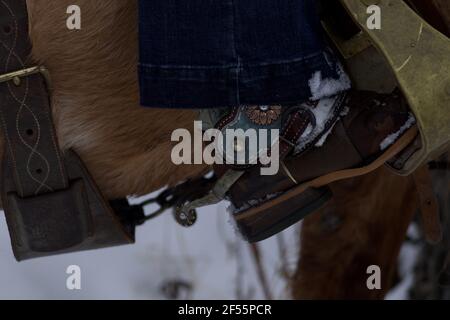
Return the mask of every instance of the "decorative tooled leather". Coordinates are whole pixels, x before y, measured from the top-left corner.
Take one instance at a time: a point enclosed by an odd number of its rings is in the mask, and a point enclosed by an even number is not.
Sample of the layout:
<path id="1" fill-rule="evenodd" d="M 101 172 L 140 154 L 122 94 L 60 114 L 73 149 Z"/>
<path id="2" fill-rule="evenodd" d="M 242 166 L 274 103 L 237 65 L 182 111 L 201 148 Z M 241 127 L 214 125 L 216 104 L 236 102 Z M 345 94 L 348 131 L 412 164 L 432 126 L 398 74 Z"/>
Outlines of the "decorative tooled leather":
<path id="1" fill-rule="evenodd" d="M 222 132 L 224 137 L 224 148 L 226 148 L 227 129 L 237 130 L 240 129 L 245 132 L 249 129 L 255 129 L 258 133 L 262 130 L 267 130 L 267 141 L 262 145 L 269 146 L 269 155 L 274 144 L 279 142 L 279 155 L 280 159 L 284 159 L 288 153 L 293 150 L 298 139 L 303 134 L 310 124 L 314 124 L 314 116 L 309 112 L 307 106 L 286 107 L 276 106 L 243 106 L 239 107 L 234 107 L 217 122 L 216 128 Z M 229 165 L 234 168 L 243 169 L 251 167 L 251 164 L 237 166 Z M 281 138 L 272 135 L 271 130 L 277 129 Z M 260 137 L 258 134 L 258 145 L 261 145 Z M 247 143 L 245 152 L 249 153 Z"/>
<path id="2" fill-rule="evenodd" d="M 269 125 L 275 122 L 280 118 L 282 111 L 282 106 L 259 106 L 253 105 L 255 106 L 248 106 L 245 112 L 248 118 L 254 123 L 258 125 Z"/>
<path id="3" fill-rule="evenodd" d="M 0 112 L 7 154 L 8 163 L 13 173 L 20 197 L 26 197 L 67 188 L 68 182 L 63 167 L 51 118 L 48 98 L 43 77 L 37 74 L 32 76 L 22 78 L 20 85 L 16 85 L 11 81 L 0 84 Z M 28 39 L 28 27 L 25 0 L 0 0 L 1 12 L 0 55 L 0 70 L 2 74 L 23 69 L 30 66 L 26 60 L 30 53 L 30 47 Z"/>

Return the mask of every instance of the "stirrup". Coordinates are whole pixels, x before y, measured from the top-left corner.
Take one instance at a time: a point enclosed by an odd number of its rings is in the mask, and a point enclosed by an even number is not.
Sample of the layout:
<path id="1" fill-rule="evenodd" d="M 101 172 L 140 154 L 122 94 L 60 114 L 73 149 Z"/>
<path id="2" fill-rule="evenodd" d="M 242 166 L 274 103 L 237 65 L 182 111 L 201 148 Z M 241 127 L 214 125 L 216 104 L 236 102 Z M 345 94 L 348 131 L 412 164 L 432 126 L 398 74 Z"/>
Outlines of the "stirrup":
<path id="1" fill-rule="evenodd" d="M 408 6 L 404 1 L 394 0 L 340 0 L 349 12 L 351 17 L 368 36 L 371 42 L 385 58 L 408 102 L 417 120 L 419 130 L 421 134 L 422 146 L 406 162 L 403 168 L 394 168 L 398 173 L 404 175 L 410 174 L 423 164 L 448 150 L 450 146 L 450 114 L 449 110 L 450 100 L 450 40 L 431 26 Z M 382 20 L 381 30 L 370 30 L 367 25 L 368 14 L 366 9 L 371 5 L 376 5 L 381 8 Z"/>

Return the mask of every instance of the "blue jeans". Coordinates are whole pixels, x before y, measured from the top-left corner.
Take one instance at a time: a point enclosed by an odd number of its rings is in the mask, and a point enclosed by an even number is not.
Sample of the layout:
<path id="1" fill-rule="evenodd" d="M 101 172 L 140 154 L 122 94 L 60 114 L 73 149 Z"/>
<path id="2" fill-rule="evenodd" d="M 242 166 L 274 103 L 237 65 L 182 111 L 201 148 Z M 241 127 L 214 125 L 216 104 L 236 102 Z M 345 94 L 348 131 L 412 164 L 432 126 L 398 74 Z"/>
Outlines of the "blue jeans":
<path id="1" fill-rule="evenodd" d="M 315 5 L 315 0 L 140 0 L 140 58 L 139 69 L 141 104 L 148 107 L 173 108 L 209 108 L 251 105 L 296 104 L 317 96 L 311 87 L 311 81 L 324 79 L 341 81 L 342 71 L 334 56 L 325 49 L 321 28 Z"/>

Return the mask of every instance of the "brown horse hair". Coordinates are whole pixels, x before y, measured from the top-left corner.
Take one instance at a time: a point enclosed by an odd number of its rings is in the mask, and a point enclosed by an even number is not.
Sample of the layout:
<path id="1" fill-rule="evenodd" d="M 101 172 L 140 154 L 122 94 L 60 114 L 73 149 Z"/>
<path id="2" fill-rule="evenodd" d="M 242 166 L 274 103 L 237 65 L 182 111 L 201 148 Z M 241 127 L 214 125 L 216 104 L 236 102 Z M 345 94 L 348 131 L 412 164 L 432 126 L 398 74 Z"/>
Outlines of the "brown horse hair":
<path id="1" fill-rule="evenodd" d="M 175 166 L 171 160 L 171 133 L 177 128 L 192 128 L 196 112 L 188 110 L 167 110 L 142 108 L 139 103 L 137 67 L 138 63 L 138 35 L 137 1 L 133 0 L 78 0 L 77 4 L 81 9 L 81 30 L 70 30 L 66 27 L 67 7 L 74 3 L 70 0 L 27 0 L 30 24 L 30 35 L 33 47 L 31 59 L 49 69 L 52 81 L 52 109 L 61 150 L 74 149 L 84 161 L 103 193 L 109 198 L 116 198 L 128 195 L 142 195 L 156 190 L 168 184 L 174 184 L 204 170 L 203 166 Z"/>

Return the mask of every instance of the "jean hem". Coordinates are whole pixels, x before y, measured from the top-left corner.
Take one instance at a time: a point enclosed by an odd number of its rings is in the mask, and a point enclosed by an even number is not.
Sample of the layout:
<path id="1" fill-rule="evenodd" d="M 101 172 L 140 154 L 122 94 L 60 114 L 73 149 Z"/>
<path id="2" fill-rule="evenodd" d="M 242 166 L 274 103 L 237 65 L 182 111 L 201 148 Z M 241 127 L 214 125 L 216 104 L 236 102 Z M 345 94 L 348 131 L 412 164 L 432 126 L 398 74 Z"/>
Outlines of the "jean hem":
<path id="1" fill-rule="evenodd" d="M 311 78 L 319 72 L 322 79 L 332 79 L 339 82 L 342 77 L 342 69 L 338 62 L 324 51 L 301 59 L 296 59 L 291 62 L 279 64 L 244 65 L 240 67 L 235 66 L 227 68 L 179 68 L 175 67 L 167 68 L 159 66 L 150 67 L 141 63 L 139 67 L 139 75 L 141 91 L 141 105 L 146 107 L 165 108 L 197 109 L 204 108 L 234 107 L 240 105 L 257 105 L 290 104 L 301 103 L 317 95 L 311 88 Z M 347 86 L 341 86 L 338 91 Z"/>

